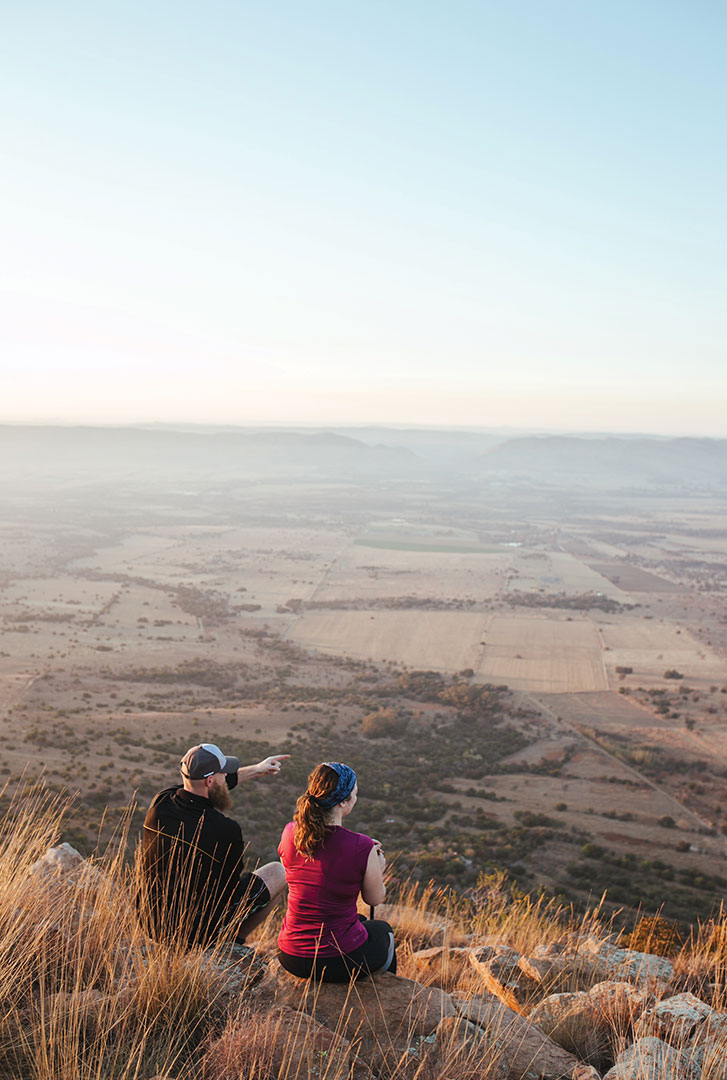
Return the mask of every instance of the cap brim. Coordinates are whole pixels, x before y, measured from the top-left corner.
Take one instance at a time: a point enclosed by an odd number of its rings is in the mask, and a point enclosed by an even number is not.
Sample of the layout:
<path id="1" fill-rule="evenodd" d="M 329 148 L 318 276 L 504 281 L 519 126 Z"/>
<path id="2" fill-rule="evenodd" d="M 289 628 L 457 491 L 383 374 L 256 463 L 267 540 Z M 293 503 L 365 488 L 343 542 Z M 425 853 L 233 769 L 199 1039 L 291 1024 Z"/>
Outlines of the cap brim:
<path id="1" fill-rule="evenodd" d="M 222 770 L 225 774 L 236 772 L 240 767 L 240 762 L 238 758 L 233 756 L 225 758 L 225 764 Z"/>

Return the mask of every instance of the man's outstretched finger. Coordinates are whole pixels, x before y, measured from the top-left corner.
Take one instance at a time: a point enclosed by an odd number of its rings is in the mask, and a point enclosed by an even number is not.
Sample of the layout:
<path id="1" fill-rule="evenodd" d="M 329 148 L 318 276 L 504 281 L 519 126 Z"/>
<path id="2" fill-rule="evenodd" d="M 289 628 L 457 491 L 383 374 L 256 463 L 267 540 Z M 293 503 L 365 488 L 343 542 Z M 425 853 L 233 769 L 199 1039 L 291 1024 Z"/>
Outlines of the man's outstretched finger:
<path id="1" fill-rule="evenodd" d="M 281 755 L 274 755 L 270 756 L 259 763 L 260 770 L 271 775 L 279 772 L 281 767 L 282 762 L 289 759 L 291 755 L 285 754 Z"/>

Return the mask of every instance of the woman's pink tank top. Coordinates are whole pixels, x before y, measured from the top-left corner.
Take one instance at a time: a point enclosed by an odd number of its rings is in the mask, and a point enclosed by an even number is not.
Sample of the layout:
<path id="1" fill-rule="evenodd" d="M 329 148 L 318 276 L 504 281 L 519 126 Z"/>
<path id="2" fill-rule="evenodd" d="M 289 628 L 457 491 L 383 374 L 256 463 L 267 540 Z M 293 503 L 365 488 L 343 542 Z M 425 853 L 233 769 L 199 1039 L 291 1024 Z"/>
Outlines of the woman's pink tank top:
<path id="1" fill-rule="evenodd" d="M 288 908 L 278 940 L 281 951 L 294 956 L 332 956 L 353 951 L 366 941 L 367 933 L 357 916 L 357 902 L 373 841 L 370 837 L 350 831 L 340 826 L 333 826 L 311 859 L 297 852 L 293 841 L 294 825 L 290 822 L 284 829 L 278 850 L 286 875 L 289 891 Z"/>

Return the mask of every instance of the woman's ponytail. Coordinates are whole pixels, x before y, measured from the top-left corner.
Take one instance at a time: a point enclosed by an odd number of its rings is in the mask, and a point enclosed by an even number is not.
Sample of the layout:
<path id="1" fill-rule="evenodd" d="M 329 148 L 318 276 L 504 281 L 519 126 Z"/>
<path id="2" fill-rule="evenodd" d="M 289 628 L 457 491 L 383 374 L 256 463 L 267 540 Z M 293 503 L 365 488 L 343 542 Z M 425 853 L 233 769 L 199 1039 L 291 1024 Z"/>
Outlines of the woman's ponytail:
<path id="1" fill-rule="evenodd" d="M 307 790 L 298 798 L 294 818 L 294 844 L 297 851 L 310 858 L 314 855 L 316 849 L 323 841 L 330 826 L 328 821 L 330 810 L 321 806 L 319 802 L 328 799 L 336 790 L 339 778 L 335 770 L 324 763 L 315 768 L 308 778 Z"/>

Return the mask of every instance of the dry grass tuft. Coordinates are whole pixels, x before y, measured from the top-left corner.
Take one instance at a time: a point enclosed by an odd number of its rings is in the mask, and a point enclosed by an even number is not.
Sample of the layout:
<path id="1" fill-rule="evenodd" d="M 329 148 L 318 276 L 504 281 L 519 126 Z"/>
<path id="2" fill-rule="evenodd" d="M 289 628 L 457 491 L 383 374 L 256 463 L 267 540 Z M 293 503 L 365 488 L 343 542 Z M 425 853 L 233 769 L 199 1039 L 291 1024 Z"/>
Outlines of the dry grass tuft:
<path id="1" fill-rule="evenodd" d="M 140 866 L 128 858 L 128 818 L 109 847 L 62 876 L 31 873 L 31 866 L 59 839 L 69 804 L 30 784 L 17 791 L 0 825 L 0 1080 L 147 1080 L 154 1076 L 193 1076 L 211 1080 L 369 1080 L 375 1074 L 369 1060 L 355 1060 L 342 1028 L 329 1032 L 303 1011 L 305 986 L 295 1010 L 272 1004 L 250 989 L 241 963 L 234 993 L 230 988 L 229 942 L 222 940 L 212 951 L 149 940 L 135 915 Z M 401 974 L 472 999 L 483 987 L 461 946 L 504 943 L 526 955 L 549 944 L 575 949 L 585 938 L 606 936 L 611 929 L 600 904 L 584 918 L 549 900 L 511 895 L 500 878 L 490 877 L 466 900 L 445 889 L 409 883 L 399 887 L 393 903 L 376 912 L 396 925 Z M 437 1039 L 415 1035 L 413 1026 L 372 1049 L 378 1080 L 478 1080 L 498 1074 L 497 1032 L 471 1028 L 456 1018 L 446 1020 Z M 677 988 L 689 988 L 718 1009 L 726 1011 L 727 921 L 723 914 L 696 929 L 675 960 Z M 556 1034 L 561 1044 L 602 1069 L 630 1039 L 630 1017 L 602 1010 L 597 1024 L 563 1018 Z M 577 973 L 562 983 L 545 982 L 533 990 L 534 1001 L 555 990 L 582 989 L 587 976 Z M 273 952 L 280 915 L 276 914 L 256 934 L 260 952 Z M 703 1074 L 705 1080 L 726 1080 L 717 1050 L 707 1049 Z M 426 968 L 412 958 L 417 950 L 440 945 L 437 962 Z"/>

